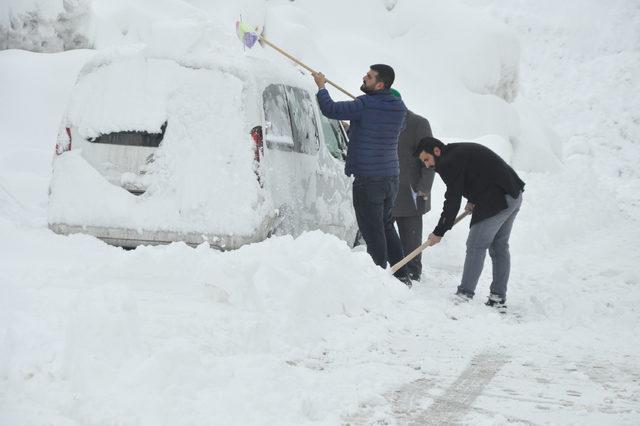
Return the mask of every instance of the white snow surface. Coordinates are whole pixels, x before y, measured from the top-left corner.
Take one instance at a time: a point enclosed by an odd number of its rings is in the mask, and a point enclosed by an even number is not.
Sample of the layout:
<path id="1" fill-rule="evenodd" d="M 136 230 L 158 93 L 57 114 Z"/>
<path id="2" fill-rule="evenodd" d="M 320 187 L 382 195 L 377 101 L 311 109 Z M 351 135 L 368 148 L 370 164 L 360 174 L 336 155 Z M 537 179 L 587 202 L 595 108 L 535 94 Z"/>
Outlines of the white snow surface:
<path id="1" fill-rule="evenodd" d="M 123 251 L 86 235 L 59 236 L 46 229 L 48 188 L 55 137 L 81 66 L 96 55 L 88 50 L 51 54 L 0 51 L 0 425 L 317 424 L 636 424 L 640 423 L 639 289 L 640 139 L 640 24 L 640 8 L 634 0 L 538 2 L 504 0 L 336 2 L 245 1 L 227 7 L 223 2 L 93 2 L 97 48 L 140 43 L 185 63 L 206 63 L 203 54 L 219 44 L 199 37 L 209 33 L 231 41 L 233 32 L 203 30 L 238 15 L 267 29 L 267 36 L 355 92 L 369 63 L 397 63 L 397 86 L 410 109 L 431 119 L 435 135 L 449 141 L 473 139 L 493 148 L 514 165 L 526 183 L 523 206 L 511 234 L 512 264 L 507 316 L 501 316 L 482 305 L 490 283 L 489 259 L 473 302 L 455 306 L 450 299 L 460 279 L 467 225 L 460 224 L 423 255 L 423 281 L 409 290 L 371 262 L 367 254 L 321 231 L 275 238 L 223 254 L 204 245 L 192 249 L 181 243 Z M 425 236 L 436 223 L 442 203 L 443 185 L 436 177 L 431 213 L 425 215 Z M 257 47 L 245 54 L 283 59 Z"/>

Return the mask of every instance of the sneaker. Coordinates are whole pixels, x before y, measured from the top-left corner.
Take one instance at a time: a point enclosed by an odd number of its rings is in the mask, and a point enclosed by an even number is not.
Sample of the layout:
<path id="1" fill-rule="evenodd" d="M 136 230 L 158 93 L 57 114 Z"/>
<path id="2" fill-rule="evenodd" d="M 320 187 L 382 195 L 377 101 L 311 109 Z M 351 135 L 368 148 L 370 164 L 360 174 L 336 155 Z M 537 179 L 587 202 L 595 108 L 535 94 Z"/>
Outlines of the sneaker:
<path id="1" fill-rule="evenodd" d="M 506 299 L 500 296 L 494 294 L 490 294 L 486 303 L 484 304 L 487 306 L 492 307 L 496 309 L 500 312 L 502 313 L 506 313 L 507 306 L 506 305 Z"/>

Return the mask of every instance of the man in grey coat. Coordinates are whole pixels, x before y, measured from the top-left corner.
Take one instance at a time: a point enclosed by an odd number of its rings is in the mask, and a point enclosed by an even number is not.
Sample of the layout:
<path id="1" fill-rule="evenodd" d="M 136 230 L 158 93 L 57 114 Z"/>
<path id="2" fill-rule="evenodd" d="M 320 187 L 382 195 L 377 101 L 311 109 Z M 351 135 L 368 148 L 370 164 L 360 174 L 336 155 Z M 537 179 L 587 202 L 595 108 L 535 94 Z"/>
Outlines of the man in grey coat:
<path id="1" fill-rule="evenodd" d="M 421 162 L 417 160 L 414 154 L 420 140 L 425 137 L 433 135 L 427 119 L 408 110 L 405 117 L 405 126 L 398 139 L 398 154 L 400 166 L 399 185 L 399 190 L 392 213 L 398 228 L 400 238 L 405 255 L 411 253 L 414 249 L 422 244 L 422 233 L 423 225 L 422 216 L 431 209 L 430 193 L 435 173 L 433 169 L 423 167 Z M 407 267 L 410 278 L 415 281 L 420 280 L 422 270 L 421 253 L 408 262 Z M 399 93 L 391 88 L 393 94 L 400 97 Z"/>

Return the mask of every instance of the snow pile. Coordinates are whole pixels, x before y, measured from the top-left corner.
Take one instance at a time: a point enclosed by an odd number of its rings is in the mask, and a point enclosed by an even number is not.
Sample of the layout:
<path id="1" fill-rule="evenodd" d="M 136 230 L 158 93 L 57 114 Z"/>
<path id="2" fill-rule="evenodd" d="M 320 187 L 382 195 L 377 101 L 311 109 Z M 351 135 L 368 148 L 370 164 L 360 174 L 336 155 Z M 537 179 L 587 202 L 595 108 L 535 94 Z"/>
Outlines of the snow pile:
<path id="1" fill-rule="evenodd" d="M 38 52 L 57 52 L 68 50 L 91 47 L 90 33 L 91 0 L 83 0 L 46 1 L 38 0 L 10 0 L 0 8 L 0 50 L 7 49 L 23 49 Z"/>
<path id="2" fill-rule="evenodd" d="M 332 361 L 326 351 L 351 346 L 345 338 L 357 324 L 380 333 L 386 324 L 385 315 L 395 304 L 407 302 L 409 294 L 402 284 L 371 263 L 367 253 L 352 254 L 344 242 L 318 232 L 306 234 L 295 240 L 288 236 L 223 254 L 201 245 L 196 251 L 181 244 L 124 252 L 82 235 L 65 238 L 41 231 L 28 233 L 4 225 L 2 233 L 15 241 L 12 254 L 2 258 L 2 268 L 9 267 L 3 281 L 2 315 L 3 337 L 0 341 L 0 377 L 11 393 L 0 392 L 3 403 L 1 422 L 36 423 L 42 421 L 91 423 L 97 419 L 112 423 L 128 417 L 142 424 L 215 421 L 227 424 L 273 422 L 295 423 L 301 418 L 338 420 L 328 409 L 354 390 L 351 386 L 333 395 L 331 388 L 313 390 L 316 374 Z M 29 286 L 23 286 L 25 253 L 42 260 L 49 272 L 33 274 Z M 45 387 L 49 396 L 41 410 L 31 410 L 23 395 L 30 392 L 39 400 Z M 88 267 L 78 274 L 67 272 L 76 268 L 81 257 Z M 44 290 L 49 296 L 48 302 L 32 296 Z M 330 382 L 340 381 L 340 372 L 330 373 Z M 273 388 L 285 391 L 274 399 Z M 365 365 L 357 369 L 362 374 L 371 368 Z M 3 239 L 2 249 L 5 253 L 7 240 Z M 300 395 L 299 386 L 309 390 Z M 35 315 L 24 315 L 33 308 Z M 251 403 L 253 410 L 242 409 Z"/>
<path id="3" fill-rule="evenodd" d="M 522 216 L 514 240 L 514 266 L 510 309 L 515 316 L 502 317 L 483 306 L 481 300 L 455 307 L 449 299 L 460 272 L 439 259 L 440 253 L 461 252 L 455 238 L 464 232 L 454 229 L 445 242 L 425 254 L 425 280 L 410 290 L 371 263 L 367 253 L 350 251 L 343 241 L 316 231 L 296 238 L 280 237 L 222 254 L 203 245 L 194 250 L 182 244 L 123 251 L 82 235 L 62 237 L 41 229 L 22 229 L 7 221 L 0 222 L 3 277 L 0 302 L 0 378 L 1 424 L 60 424 L 113 423 L 128 419 L 137 424 L 179 423 L 280 424 L 399 423 L 402 416 L 436 403 L 473 357 L 506 359 L 506 364 L 478 400 L 478 408 L 459 413 L 468 423 L 541 422 L 632 423 L 637 414 L 633 407 L 635 359 L 629 358 L 639 342 L 632 325 L 638 322 L 636 289 L 640 279 L 633 260 L 624 254 L 636 239 L 612 227 L 594 234 L 600 245 L 589 245 L 592 235 L 539 251 L 522 248 L 532 242 L 540 223 L 534 215 Z M 619 259 L 603 267 L 589 256 Z M 478 291 L 487 291 L 489 278 L 484 276 Z"/>
<path id="4" fill-rule="evenodd" d="M 553 127 L 562 141 L 562 154 L 566 161 L 585 165 L 582 173 L 588 181 L 600 178 L 609 180 L 610 190 L 619 194 L 625 205 L 640 203 L 637 143 L 640 139 L 640 98 L 636 95 L 640 73 L 640 4 L 633 0 L 619 0 L 605 3 L 596 1 L 585 2 L 578 0 L 567 1 L 559 8 L 550 0 L 536 2 L 491 0 L 469 1 L 469 3 L 481 5 L 514 27 L 523 41 L 523 93 L 530 109 L 537 110 Z M 548 13 L 554 7 L 554 13 Z"/>

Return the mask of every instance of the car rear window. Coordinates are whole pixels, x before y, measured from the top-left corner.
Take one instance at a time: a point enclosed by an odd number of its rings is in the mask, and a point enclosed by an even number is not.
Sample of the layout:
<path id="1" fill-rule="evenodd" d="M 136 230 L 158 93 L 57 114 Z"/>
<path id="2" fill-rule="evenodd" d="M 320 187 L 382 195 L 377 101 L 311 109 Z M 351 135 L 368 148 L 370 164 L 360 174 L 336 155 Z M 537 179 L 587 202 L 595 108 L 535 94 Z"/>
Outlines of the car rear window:
<path id="1" fill-rule="evenodd" d="M 115 132 L 101 135 L 95 138 L 89 139 L 90 142 L 94 143 L 118 145 L 129 146 L 152 147 L 158 147 L 163 139 L 166 130 L 167 122 L 165 122 L 161 127 L 161 133 L 154 133 L 143 131 L 129 131 Z"/>

